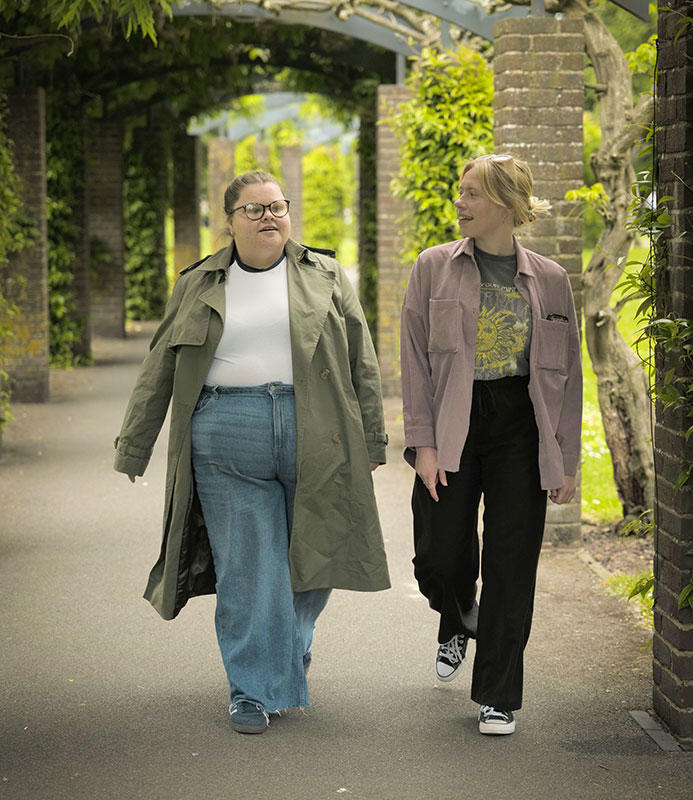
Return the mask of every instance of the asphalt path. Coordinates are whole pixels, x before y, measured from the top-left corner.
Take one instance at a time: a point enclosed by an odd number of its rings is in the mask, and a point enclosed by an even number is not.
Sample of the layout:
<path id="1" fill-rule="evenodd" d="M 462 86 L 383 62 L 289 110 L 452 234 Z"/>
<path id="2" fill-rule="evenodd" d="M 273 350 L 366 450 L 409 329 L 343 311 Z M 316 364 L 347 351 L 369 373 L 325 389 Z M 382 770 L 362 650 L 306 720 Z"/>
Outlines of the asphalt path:
<path id="1" fill-rule="evenodd" d="M 651 654 L 645 649 L 649 636 L 621 601 L 605 594 L 599 577 L 572 551 L 544 551 L 540 562 L 534 627 L 525 658 L 525 707 L 517 713 L 517 734 L 486 738 L 476 731 L 476 705 L 469 700 L 470 662 L 454 682 L 442 685 L 435 680 L 436 618 L 416 589 L 411 566 L 410 469 L 401 458 L 401 421 L 398 401 L 387 401 L 391 460 L 374 475 L 393 584 L 389 591 L 373 594 L 336 591 L 318 623 L 309 678 L 312 706 L 277 717 L 263 736 L 241 736 L 229 728 L 226 681 L 213 630 L 213 597 L 193 599 L 174 622 L 163 622 L 141 597 L 149 569 L 158 555 L 164 474 L 164 441 L 158 443 L 148 472 L 134 486 L 112 470 L 112 446 L 151 327 L 124 339 L 95 341 L 96 365 L 52 374 L 50 403 L 15 405 L 15 420 L 6 428 L 0 468 L 0 800 L 330 800 L 418 800 L 459 798 L 690 800 L 693 783 L 693 752 L 665 752 L 628 713 L 651 707 Z"/>

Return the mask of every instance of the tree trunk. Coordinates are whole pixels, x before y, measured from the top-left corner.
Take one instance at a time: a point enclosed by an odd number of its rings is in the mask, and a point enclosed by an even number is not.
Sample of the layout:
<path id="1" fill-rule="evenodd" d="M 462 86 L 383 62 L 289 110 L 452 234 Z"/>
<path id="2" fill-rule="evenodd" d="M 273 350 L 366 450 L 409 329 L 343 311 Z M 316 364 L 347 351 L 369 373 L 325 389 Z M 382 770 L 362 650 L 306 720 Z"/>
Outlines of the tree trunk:
<path id="1" fill-rule="evenodd" d="M 586 49 L 601 89 L 600 103 L 601 145 L 591 158 L 596 180 L 602 184 L 608 197 L 600 213 L 604 221 L 604 229 L 583 276 L 583 302 L 586 343 L 598 384 L 598 395 L 606 441 L 612 457 L 615 481 L 624 516 L 634 516 L 653 506 L 654 473 L 650 418 L 651 412 L 647 376 L 638 359 L 619 332 L 616 323 L 619 309 L 610 305 L 611 294 L 621 277 L 634 234 L 625 227 L 635 176 L 632 164 L 633 149 L 644 137 L 644 127 L 652 121 L 652 97 L 643 97 L 634 109 L 632 101 L 632 77 L 620 46 L 596 14 L 581 0 L 570 0 L 564 9 L 568 14 L 584 16 Z"/>

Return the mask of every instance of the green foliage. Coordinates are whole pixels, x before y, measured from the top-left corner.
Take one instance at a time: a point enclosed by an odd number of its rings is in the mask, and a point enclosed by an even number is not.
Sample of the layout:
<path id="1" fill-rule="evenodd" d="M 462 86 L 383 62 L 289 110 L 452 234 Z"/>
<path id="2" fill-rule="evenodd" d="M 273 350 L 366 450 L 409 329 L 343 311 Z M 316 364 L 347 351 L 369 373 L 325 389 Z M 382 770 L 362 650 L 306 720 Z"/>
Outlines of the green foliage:
<path id="1" fill-rule="evenodd" d="M 258 141 L 258 137 L 254 134 L 246 137 L 236 144 L 234 161 L 235 167 L 234 171 L 237 174 L 261 169 L 261 165 L 256 155 L 256 145 Z"/>
<path id="2" fill-rule="evenodd" d="M 169 0 L 52 0 L 46 5 L 52 22 L 60 28 L 79 29 L 84 20 L 91 18 L 100 23 L 113 15 L 121 21 L 125 36 L 130 37 L 136 30 L 156 43 L 156 12 L 163 12 L 170 17 L 173 3 Z M 15 4 L 20 6 L 26 4 L 26 0 Z"/>
<path id="3" fill-rule="evenodd" d="M 642 44 L 652 40 L 657 30 L 657 5 L 650 4 L 650 18 L 648 22 L 641 20 L 608 0 L 591 0 L 590 7 L 603 21 L 622 49 L 631 65 L 631 70 L 635 66 L 633 86 L 634 98 L 638 98 L 641 92 L 652 90 L 651 69 L 649 75 L 641 68 L 650 57 L 645 55 L 644 51 L 634 56 L 630 55 L 632 51 L 637 54 Z M 594 89 L 590 88 L 586 91 L 585 107 L 592 111 L 598 103 L 598 97 Z M 585 81 L 588 86 L 594 84 L 595 78 L 592 66 L 587 66 L 585 73 Z"/>
<path id="4" fill-rule="evenodd" d="M 83 190 L 84 151 L 80 122 L 50 101 L 47 110 L 47 208 L 48 277 L 50 330 L 49 343 L 51 365 L 61 367 L 74 366 L 87 360 L 78 352 L 86 320 L 77 316 L 73 284 L 83 232 L 74 214 L 78 199 Z"/>
<path id="5" fill-rule="evenodd" d="M 365 315 L 373 341 L 377 343 L 377 302 L 378 298 L 377 283 L 377 207 L 376 132 L 376 104 L 375 95 L 371 94 L 364 102 L 361 111 L 357 150 L 359 166 L 359 211 L 358 215 L 359 241 L 358 261 L 359 265 L 359 292 Z"/>
<path id="6" fill-rule="evenodd" d="M 654 578 L 651 570 L 647 572 L 632 574 L 619 573 L 607 578 L 607 586 L 612 593 L 629 600 L 636 598 L 643 618 L 651 626 L 653 622 L 653 611 L 654 599 L 653 594 Z"/>
<path id="7" fill-rule="evenodd" d="M 599 149 L 601 141 L 601 128 L 598 118 L 593 111 L 586 110 L 583 114 L 583 179 L 585 187 L 592 187 L 595 182 L 595 176 L 590 161 L 592 154 Z M 593 203 L 585 202 L 583 206 L 583 247 L 594 248 L 603 230 L 604 224 L 598 210 Z"/>
<path id="8" fill-rule="evenodd" d="M 645 173 L 639 176 L 640 180 L 631 188 L 633 198 L 630 205 L 629 228 L 650 238 L 650 248 L 644 263 L 635 265 L 637 269 L 626 274 L 619 286 L 625 299 L 638 301 L 637 317 L 643 320 L 639 342 L 646 346 L 636 349 L 651 377 L 656 375 L 658 379 L 650 381 L 650 394 L 660 405 L 664 412 L 678 412 L 689 427 L 679 433 L 687 442 L 693 432 L 693 319 L 661 315 L 658 305 L 657 287 L 668 260 L 668 234 L 673 221 L 668 207 L 674 198 L 666 195 L 653 203 L 650 194 L 645 202 L 642 198 L 653 185 L 651 174 Z M 680 471 L 674 486 L 675 491 L 688 490 L 693 496 L 693 461 L 682 458 Z M 693 573 L 678 597 L 679 609 L 689 606 L 693 609 Z"/>
<path id="9" fill-rule="evenodd" d="M 581 201 L 589 204 L 598 210 L 602 210 L 605 214 L 609 198 L 601 183 L 597 182 L 589 186 L 583 186 L 576 190 L 571 190 L 567 191 L 565 196 L 567 201 Z"/>
<path id="10" fill-rule="evenodd" d="M 3 211 L 0 215 L 0 430 L 11 417 L 10 408 L 10 393 L 8 387 L 8 376 L 3 367 L 7 360 L 2 345 L 10 340 L 14 334 L 14 322 L 18 309 L 15 301 L 17 293 L 16 288 L 22 281 L 22 276 L 8 276 L 5 269 L 9 256 L 20 252 L 34 241 L 37 233 L 33 221 L 28 218 L 24 211 L 21 195 L 20 181 L 15 169 L 13 159 L 13 144 L 8 135 L 6 126 L 7 110 L 5 95 L 0 91 L 0 176 L 0 207 Z"/>
<path id="11" fill-rule="evenodd" d="M 640 537 L 651 536 L 654 534 L 654 522 L 651 510 L 646 510 L 640 514 L 637 518 L 632 520 L 620 529 L 621 536 L 636 536 Z"/>
<path id="12" fill-rule="evenodd" d="M 0 207 L 3 211 L 0 215 L 0 266 L 4 264 L 11 253 L 19 252 L 33 240 L 34 228 L 24 213 L 20 190 L 20 181 L 15 169 L 13 159 L 13 144 L 7 134 L 6 121 L 7 115 L 6 96 L 0 92 L 0 174 L 3 178 L 0 182 Z"/>
<path id="13" fill-rule="evenodd" d="M 680 611 L 687 607 L 693 610 L 693 574 L 688 583 L 681 592 L 678 599 L 678 607 Z M 690 558 L 693 558 L 693 549 L 687 551 L 685 555 Z"/>
<path id="14" fill-rule="evenodd" d="M 126 160 L 124 233 L 125 255 L 125 302 L 126 318 L 130 320 L 159 320 L 163 314 L 168 292 L 166 273 L 166 252 L 164 228 L 167 182 L 168 139 L 163 131 L 145 129 L 137 132 L 127 153 Z"/>
<path id="15" fill-rule="evenodd" d="M 656 62 L 656 57 L 657 35 L 653 34 L 646 42 L 641 44 L 633 51 L 626 52 L 625 56 L 628 62 L 632 75 L 646 75 L 651 80 L 653 79 Z"/>
<path id="16" fill-rule="evenodd" d="M 656 3 L 649 4 L 649 21 L 644 21 L 608 0 L 593 0 L 590 4 L 608 28 L 625 53 L 637 48 L 639 44 L 645 41 L 656 32 L 658 8 Z"/>
<path id="17" fill-rule="evenodd" d="M 338 144 L 320 146 L 309 151 L 304 157 L 303 224 L 303 234 L 305 242 L 321 247 L 336 249 L 339 255 L 339 248 L 347 232 L 347 223 L 346 214 L 351 210 L 356 191 L 353 154 L 343 154 Z"/>
<path id="18" fill-rule="evenodd" d="M 464 163 L 471 158 L 489 152 L 493 147 L 493 80 L 491 68 L 477 52 L 463 46 L 455 51 L 424 50 L 407 80 L 412 93 L 411 100 L 400 107 L 392 116 L 392 122 L 401 142 L 401 165 L 399 174 L 393 183 L 394 192 L 409 201 L 412 213 L 407 217 L 406 250 L 405 257 L 412 261 L 421 250 L 454 238 L 456 216 L 453 200 Z"/>

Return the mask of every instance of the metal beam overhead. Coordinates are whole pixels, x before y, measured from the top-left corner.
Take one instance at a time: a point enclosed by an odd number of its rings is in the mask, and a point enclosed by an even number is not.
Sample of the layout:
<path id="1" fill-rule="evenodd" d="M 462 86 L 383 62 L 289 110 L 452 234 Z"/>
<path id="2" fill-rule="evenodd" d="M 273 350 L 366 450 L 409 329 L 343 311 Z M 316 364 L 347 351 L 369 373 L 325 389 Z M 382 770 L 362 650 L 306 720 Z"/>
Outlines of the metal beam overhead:
<path id="1" fill-rule="evenodd" d="M 529 6 L 512 6 L 506 10 L 490 14 L 481 6 L 469 0 L 405 0 L 400 4 L 432 15 L 443 21 L 457 26 L 492 42 L 494 23 L 498 20 L 511 17 L 525 17 L 529 15 Z"/>
<path id="2" fill-rule="evenodd" d="M 223 16 L 240 21 L 270 21 L 276 24 L 309 26 L 368 42 L 405 57 L 416 55 L 420 49 L 421 32 L 414 29 L 402 16 L 395 14 L 399 27 L 404 31 L 410 26 L 412 36 L 400 34 L 387 27 L 385 23 L 393 18 L 393 13 L 384 13 L 376 6 L 364 5 L 372 17 L 381 16 L 384 24 L 353 14 L 342 20 L 329 10 L 296 10 L 280 5 L 278 13 L 242 0 L 215 5 L 204 1 L 187 0 L 172 9 L 173 16 Z M 505 10 L 491 14 L 487 13 L 483 7 L 470 0 L 401 0 L 401 6 L 430 14 L 440 19 L 444 38 L 448 41 L 447 26 L 451 24 L 492 42 L 494 25 L 499 19 L 525 17 L 531 12 L 534 16 L 544 16 L 544 0 L 530 0 L 530 6 L 512 5 Z M 617 5 L 641 19 L 649 21 L 649 0 L 611 0 Z"/>
<path id="3" fill-rule="evenodd" d="M 649 11 L 649 0 L 612 0 L 612 2 L 640 19 L 649 23 L 650 18 Z"/>
<path id="4" fill-rule="evenodd" d="M 361 40 L 407 57 L 416 55 L 418 51 L 415 44 L 410 45 L 405 39 L 384 27 L 359 17 L 352 17 L 345 21 L 340 20 L 332 14 L 284 9 L 277 15 L 264 8 L 241 3 L 227 4 L 217 7 L 201 2 L 189 2 L 173 8 L 171 13 L 175 16 L 224 16 L 241 21 L 270 21 L 276 24 L 287 25 L 299 25 L 318 28 Z"/>

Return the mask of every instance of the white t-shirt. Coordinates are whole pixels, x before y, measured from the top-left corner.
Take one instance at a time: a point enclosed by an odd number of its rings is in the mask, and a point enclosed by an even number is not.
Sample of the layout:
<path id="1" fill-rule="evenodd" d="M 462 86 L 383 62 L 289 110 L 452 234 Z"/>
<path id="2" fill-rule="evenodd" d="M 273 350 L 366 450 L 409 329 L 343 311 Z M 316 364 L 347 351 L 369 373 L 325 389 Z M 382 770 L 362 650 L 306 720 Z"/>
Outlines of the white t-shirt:
<path id="1" fill-rule="evenodd" d="M 254 386 L 272 382 L 293 384 L 286 257 L 284 255 L 279 262 L 265 270 L 256 270 L 240 265 L 236 258 L 228 269 L 225 286 L 226 308 L 224 329 L 206 380 L 206 385 L 235 386 Z"/>

